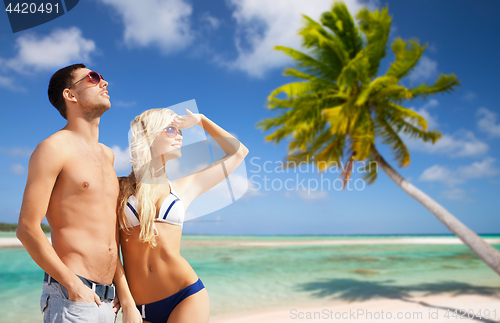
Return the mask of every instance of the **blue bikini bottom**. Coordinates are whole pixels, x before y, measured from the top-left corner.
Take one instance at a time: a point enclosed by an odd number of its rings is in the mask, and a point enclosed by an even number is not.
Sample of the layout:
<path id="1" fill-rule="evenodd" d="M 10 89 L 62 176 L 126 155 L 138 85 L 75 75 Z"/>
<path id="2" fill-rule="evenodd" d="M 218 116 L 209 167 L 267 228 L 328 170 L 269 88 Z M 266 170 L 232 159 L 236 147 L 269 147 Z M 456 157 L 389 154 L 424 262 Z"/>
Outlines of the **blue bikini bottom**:
<path id="1" fill-rule="evenodd" d="M 164 299 L 151 303 L 143 305 L 137 305 L 138 310 L 140 311 L 144 320 L 153 323 L 166 323 L 169 317 L 169 316 L 176 306 L 186 298 L 196 293 L 205 288 L 203 284 L 199 278 L 198 281 L 174 294 Z"/>

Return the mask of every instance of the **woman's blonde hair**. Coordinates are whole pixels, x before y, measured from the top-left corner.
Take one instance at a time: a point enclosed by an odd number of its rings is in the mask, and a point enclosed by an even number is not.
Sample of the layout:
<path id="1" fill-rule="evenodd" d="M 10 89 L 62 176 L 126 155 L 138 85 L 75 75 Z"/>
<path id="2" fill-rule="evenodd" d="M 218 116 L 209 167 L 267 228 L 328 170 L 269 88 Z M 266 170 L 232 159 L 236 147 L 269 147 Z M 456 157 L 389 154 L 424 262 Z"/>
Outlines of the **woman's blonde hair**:
<path id="1" fill-rule="evenodd" d="M 127 232 L 131 224 L 125 214 L 125 210 L 127 206 L 128 198 L 133 194 L 137 200 L 137 211 L 139 216 L 140 226 L 140 233 L 139 238 L 141 242 L 149 243 L 151 247 L 156 247 L 156 241 L 154 227 L 154 220 L 156 216 L 156 209 L 155 200 L 158 190 L 159 181 L 154 176 L 155 171 L 151 164 L 153 157 L 151 151 L 151 146 L 154 140 L 171 122 L 175 115 L 174 111 L 166 108 L 162 109 L 151 109 L 144 112 L 135 118 L 131 123 L 130 144 L 129 143 L 132 166 L 132 171 L 128 177 L 120 178 L 120 203 L 118 203 L 118 218 L 121 228 Z"/>

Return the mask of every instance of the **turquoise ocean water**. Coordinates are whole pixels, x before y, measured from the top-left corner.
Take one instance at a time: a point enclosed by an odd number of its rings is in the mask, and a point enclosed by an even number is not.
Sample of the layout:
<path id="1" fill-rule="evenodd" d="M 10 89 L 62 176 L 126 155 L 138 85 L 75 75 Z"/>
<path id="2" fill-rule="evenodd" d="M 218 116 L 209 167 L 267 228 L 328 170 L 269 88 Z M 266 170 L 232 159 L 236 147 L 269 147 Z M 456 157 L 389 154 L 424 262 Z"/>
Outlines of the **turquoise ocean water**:
<path id="1" fill-rule="evenodd" d="M 436 294 L 443 293 L 500 295 L 500 278 L 464 245 L 392 244 L 309 246 L 244 246 L 216 245 L 204 246 L 197 244 L 182 247 L 181 253 L 190 263 L 205 285 L 210 295 L 212 316 L 248 312 L 268 309 L 301 306 L 312 304 L 322 305 L 337 300 L 365 300 L 382 297 L 396 298 L 416 293 Z M 43 271 L 37 266 L 23 248 L 0 249 L 0 322 L 42 322 L 38 303 L 42 287 Z M 401 238 L 406 236 L 353 236 L 339 237 L 317 236 L 184 236 L 185 241 L 298 241 L 317 240 Z M 15 235 L 2 233 L 0 237 L 12 237 Z M 482 236 L 486 238 L 500 238 L 500 236 Z M 500 245 L 493 246 L 500 251 Z M 437 236 L 417 236 L 422 237 L 441 237 Z"/>

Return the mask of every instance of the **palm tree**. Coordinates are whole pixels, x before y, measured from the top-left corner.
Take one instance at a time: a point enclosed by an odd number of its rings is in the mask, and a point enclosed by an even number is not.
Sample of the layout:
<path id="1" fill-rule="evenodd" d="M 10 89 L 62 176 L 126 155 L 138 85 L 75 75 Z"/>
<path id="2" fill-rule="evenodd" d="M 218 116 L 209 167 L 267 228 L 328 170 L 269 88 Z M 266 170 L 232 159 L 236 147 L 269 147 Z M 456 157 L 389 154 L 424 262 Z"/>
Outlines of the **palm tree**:
<path id="1" fill-rule="evenodd" d="M 391 45 L 396 58 L 383 76 L 377 76 L 380 62 L 385 56 L 391 21 L 387 8 L 373 12 L 363 9 L 357 14 L 357 27 L 345 4 L 338 2 L 333 4 L 331 11 L 322 13 L 319 23 L 304 14 L 305 26 L 298 32 L 302 37 L 302 46 L 309 50 L 307 54 L 291 48 L 280 46 L 274 47 L 292 57 L 299 69 L 285 68 L 283 75 L 290 76 L 301 80 L 278 87 L 267 98 L 267 108 L 278 111 L 277 116 L 261 120 L 256 126 L 264 131 L 275 128 L 273 133 L 265 137 L 266 141 L 278 143 L 285 138 L 290 138 L 286 160 L 295 166 L 297 162 L 315 163 L 320 170 L 324 171 L 333 165 L 340 165 L 346 153 L 347 166 L 341 175 L 344 185 L 349 180 L 353 163 L 357 161 L 364 163 L 365 180 L 371 185 L 376 180 L 378 167 L 370 167 L 374 162 L 403 190 L 422 204 L 468 246 L 476 255 L 500 275 L 500 253 L 463 224 L 445 209 L 397 173 L 376 149 L 376 139 L 380 139 L 382 144 L 389 145 L 400 167 L 410 165 L 410 155 L 401 135 L 434 143 L 442 136 L 437 130 L 428 130 L 426 120 L 416 112 L 401 105 L 406 101 L 452 91 L 461 84 L 454 74 L 447 75 L 441 74 L 433 85 L 423 83 L 416 87 L 405 87 L 401 82 L 415 67 L 426 47 L 420 45 L 416 38 L 407 42 L 398 37 Z"/>

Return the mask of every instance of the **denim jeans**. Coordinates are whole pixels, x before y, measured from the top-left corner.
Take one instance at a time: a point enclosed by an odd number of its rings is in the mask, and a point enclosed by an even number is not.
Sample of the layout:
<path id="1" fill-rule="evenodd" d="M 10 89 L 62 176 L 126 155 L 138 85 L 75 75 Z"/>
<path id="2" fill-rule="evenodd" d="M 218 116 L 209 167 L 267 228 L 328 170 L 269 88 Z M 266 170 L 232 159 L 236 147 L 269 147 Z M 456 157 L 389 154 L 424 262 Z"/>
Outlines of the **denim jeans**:
<path id="1" fill-rule="evenodd" d="M 95 302 L 91 303 L 75 302 L 68 299 L 68 293 L 65 287 L 58 283 L 52 282 L 50 284 L 44 283 L 42 295 L 40 301 L 41 310 L 44 315 L 44 323 L 74 322 L 91 323 L 114 323 L 116 319 L 116 315 L 113 310 L 113 301 L 101 299 L 102 306 L 98 306 Z"/>

